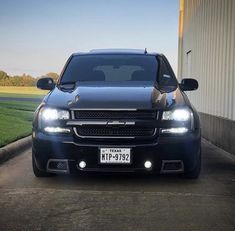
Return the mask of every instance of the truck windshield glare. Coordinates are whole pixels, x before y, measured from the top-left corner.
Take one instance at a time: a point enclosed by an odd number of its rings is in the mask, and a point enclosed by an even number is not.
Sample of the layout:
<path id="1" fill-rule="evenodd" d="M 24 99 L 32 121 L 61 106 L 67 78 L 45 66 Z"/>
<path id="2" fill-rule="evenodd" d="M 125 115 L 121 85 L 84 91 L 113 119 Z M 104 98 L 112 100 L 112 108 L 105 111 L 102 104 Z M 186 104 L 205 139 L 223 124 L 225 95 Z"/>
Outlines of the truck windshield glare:
<path id="1" fill-rule="evenodd" d="M 152 81 L 150 82 L 156 81 L 158 62 L 155 56 L 151 55 L 147 56 L 139 55 L 88 55 L 74 56 L 70 61 L 63 75 L 60 83 L 63 84 L 68 82 L 87 81 Z"/>

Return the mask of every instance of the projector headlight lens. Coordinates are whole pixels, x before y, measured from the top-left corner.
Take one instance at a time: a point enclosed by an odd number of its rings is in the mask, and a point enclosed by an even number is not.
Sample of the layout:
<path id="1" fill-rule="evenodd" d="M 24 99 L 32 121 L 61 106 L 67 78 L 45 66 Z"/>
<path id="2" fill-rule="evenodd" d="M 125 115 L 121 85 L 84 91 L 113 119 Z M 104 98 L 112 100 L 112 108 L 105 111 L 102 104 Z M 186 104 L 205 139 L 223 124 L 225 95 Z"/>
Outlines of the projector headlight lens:
<path id="1" fill-rule="evenodd" d="M 186 109 L 176 109 L 172 111 L 164 111 L 163 114 L 162 119 L 165 120 L 169 120 L 184 121 L 188 121 L 190 118 L 190 111 Z"/>
<path id="2" fill-rule="evenodd" d="M 70 118 L 69 111 L 56 109 L 48 108 L 43 108 L 41 114 L 42 119 L 45 121 L 62 120 L 66 120 Z"/>

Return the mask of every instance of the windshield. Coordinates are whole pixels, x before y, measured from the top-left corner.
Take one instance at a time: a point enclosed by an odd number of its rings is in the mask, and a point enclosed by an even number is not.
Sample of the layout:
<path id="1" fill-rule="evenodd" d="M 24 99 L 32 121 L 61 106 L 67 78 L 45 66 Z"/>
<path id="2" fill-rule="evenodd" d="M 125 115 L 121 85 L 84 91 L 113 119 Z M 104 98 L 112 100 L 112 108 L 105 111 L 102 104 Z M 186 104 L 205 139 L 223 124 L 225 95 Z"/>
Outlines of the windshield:
<path id="1" fill-rule="evenodd" d="M 86 55 L 74 56 L 69 63 L 66 68 L 61 79 L 61 84 L 72 82 L 83 81 L 105 81 L 109 82 L 114 81 L 120 82 L 125 81 L 149 81 L 153 82 L 156 81 L 157 72 L 158 66 L 158 62 L 155 56 L 139 55 L 120 55 Z"/>

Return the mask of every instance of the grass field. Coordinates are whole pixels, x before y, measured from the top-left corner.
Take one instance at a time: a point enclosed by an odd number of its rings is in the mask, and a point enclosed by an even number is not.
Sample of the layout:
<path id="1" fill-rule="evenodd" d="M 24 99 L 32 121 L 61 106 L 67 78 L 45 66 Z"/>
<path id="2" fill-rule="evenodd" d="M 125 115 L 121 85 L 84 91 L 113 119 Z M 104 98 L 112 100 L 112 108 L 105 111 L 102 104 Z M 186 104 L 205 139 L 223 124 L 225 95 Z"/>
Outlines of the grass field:
<path id="1" fill-rule="evenodd" d="M 1 101 L 1 97 L 16 98 L 43 98 L 43 96 L 47 94 L 47 91 L 40 90 L 35 87 L 16 87 L 0 86 L 0 147 L 5 145 L 18 139 L 22 138 L 31 134 L 32 129 L 32 125 L 33 113 L 38 105 L 39 103 L 30 102 L 22 101 Z"/>
<path id="2" fill-rule="evenodd" d="M 11 97 L 28 98 L 40 98 L 47 94 L 47 91 L 42 90 L 38 89 L 35 87 L 23 87 L 5 86 L 0 86 L 0 97 Z"/>
<path id="3" fill-rule="evenodd" d="M 39 103 L 27 102 L 5 101 L 1 102 L 0 100 L 0 147 L 4 146 L 5 145 L 18 139 L 22 138 L 31 134 L 32 129 L 32 125 L 33 113 L 37 107 Z"/>

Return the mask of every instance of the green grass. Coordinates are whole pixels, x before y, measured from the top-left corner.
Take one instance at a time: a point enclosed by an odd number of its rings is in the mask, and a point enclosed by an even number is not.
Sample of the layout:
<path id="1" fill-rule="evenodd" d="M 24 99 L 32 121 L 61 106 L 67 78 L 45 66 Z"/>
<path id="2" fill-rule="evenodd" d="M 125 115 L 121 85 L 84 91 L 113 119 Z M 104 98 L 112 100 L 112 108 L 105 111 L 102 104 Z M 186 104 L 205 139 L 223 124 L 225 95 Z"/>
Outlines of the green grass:
<path id="1" fill-rule="evenodd" d="M 36 88 L 37 87 L 24 87 L 6 86 L 0 86 L 0 97 L 11 97 L 28 98 L 41 98 L 45 95 L 46 95 L 48 91 L 41 90 Z"/>
<path id="2" fill-rule="evenodd" d="M 32 125 L 33 113 L 38 105 L 39 103 L 30 102 L 10 101 L 0 101 L 0 147 L 5 145 L 18 139 L 22 138 L 31 134 L 32 129 Z M 47 94 L 47 91 L 40 90 L 35 87 L 26 87 L 0 86 L 0 97 L 19 98 L 43 98 L 43 96 Z"/>
<path id="3" fill-rule="evenodd" d="M 32 128 L 32 124 L 33 114 L 39 103 L 27 102 L 5 101 L 1 102 L 0 100 L 0 147 L 4 146 L 5 145 L 18 139 L 22 138 L 31 134 Z"/>
<path id="4" fill-rule="evenodd" d="M 0 97 L 4 97 L 17 98 L 43 98 L 44 95 L 30 94 L 24 94 L 8 93 L 1 93 L 0 91 Z"/>

